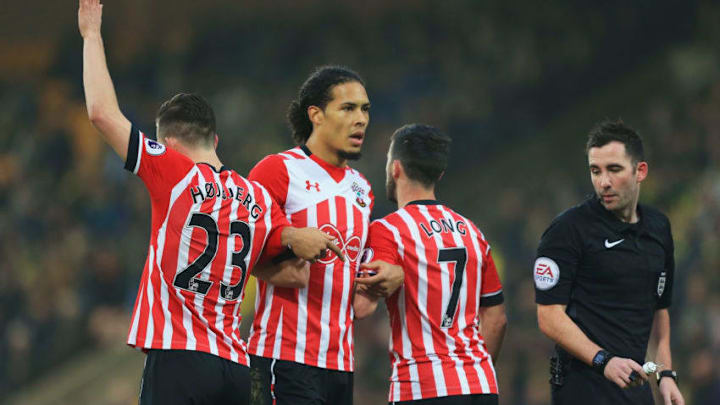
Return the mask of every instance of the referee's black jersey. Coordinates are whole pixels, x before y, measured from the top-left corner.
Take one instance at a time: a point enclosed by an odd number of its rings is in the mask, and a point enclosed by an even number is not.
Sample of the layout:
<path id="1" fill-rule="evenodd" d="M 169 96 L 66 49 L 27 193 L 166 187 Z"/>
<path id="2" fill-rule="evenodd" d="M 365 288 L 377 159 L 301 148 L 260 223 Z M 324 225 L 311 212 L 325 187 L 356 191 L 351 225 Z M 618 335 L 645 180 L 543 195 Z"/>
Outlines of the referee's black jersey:
<path id="1" fill-rule="evenodd" d="M 603 207 L 599 200 L 593 197 L 559 215 L 542 235 L 534 268 L 536 303 L 545 305 L 558 304 L 567 305 L 567 314 L 593 342 L 615 354 L 636 360 L 641 365 L 644 361 L 655 310 L 670 307 L 671 301 L 674 267 L 673 241 L 669 221 L 666 216 L 655 209 L 642 205 L 638 206 L 639 222 L 634 224 L 625 223 Z"/>

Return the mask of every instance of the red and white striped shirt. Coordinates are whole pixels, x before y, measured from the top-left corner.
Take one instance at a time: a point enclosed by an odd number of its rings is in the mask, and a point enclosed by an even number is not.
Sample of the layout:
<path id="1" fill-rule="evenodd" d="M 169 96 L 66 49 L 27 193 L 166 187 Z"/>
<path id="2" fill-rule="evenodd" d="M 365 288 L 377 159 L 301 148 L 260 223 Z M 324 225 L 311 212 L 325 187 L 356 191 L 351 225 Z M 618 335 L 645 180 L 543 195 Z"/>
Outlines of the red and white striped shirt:
<path id="1" fill-rule="evenodd" d="M 267 242 L 267 255 L 277 255 L 284 249 L 280 241 L 281 229 L 288 224 L 282 212 L 263 187 L 224 167 L 218 172 L 209 164 L 196 163 L 178 152 L 148 138 L 142 132 L 132 128 L 125 168 L 140 176 L 148 189 L 152 204 L 152 224 L 149 250 L 132 316 L 127 344 L 140 349 L 177 349 L 207 352 L 244 365 L 249 365 L 246 347 L 239 334 L 240 307 L 247 278 Z"/>
<path id="2" fill-rule="evenodd" d="M 303 289 L 279 288 L 258 280 L 254 320 L 248 344 L 249 353 L 262 357 L 280 359 L 333 370 L 354 371 L 352 289 L 362 249 L 366 241 L 370 214 L 374 199 L 369 182 L 358 172 L 348 167 L 340 168 L 322 161 L 303 146 L 266 157 L 251 171 L 249 178 L 264 185 L 282 208 L 292 224 L 299 227 L 316 227 L 336 237 L 346 256 L 344 263 L 332 255 L 311 265 L 308 287 Z"/>
<path id="3" fill-rule="evenodd" d="M 389 402 L 414 400 L 456 395 L 485 394 L 498 394 L 497 380 L 491 358 L 485 347 L 479 328 L 478 307 L 502 304 L 502 287 L 490 251 L 490 247 L 483 235 L 471 221 L 435 201 L 416 201 L 371 224 L 365 260 L 381 260 L 402 266 L 405 273 L 404 286 L 386 300 L 391 326 L 389 351 L 392 368 L 389 393 Z"/>

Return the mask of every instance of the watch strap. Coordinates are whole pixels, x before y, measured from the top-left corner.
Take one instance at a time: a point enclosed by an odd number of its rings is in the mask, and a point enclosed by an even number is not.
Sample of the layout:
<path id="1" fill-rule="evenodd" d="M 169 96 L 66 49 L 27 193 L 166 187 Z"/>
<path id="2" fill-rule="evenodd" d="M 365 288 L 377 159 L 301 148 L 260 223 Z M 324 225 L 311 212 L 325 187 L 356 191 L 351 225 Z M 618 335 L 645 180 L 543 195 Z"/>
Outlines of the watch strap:
<path id="1" fill-rule="evenodd" d="M 673 379 L 676 383 L 677 385 L 678 380 L 677 373 L 673 370 L 663 370 L 656 373 L 657 382 L 659 383 L 663 377 L 669 377 Z"/>

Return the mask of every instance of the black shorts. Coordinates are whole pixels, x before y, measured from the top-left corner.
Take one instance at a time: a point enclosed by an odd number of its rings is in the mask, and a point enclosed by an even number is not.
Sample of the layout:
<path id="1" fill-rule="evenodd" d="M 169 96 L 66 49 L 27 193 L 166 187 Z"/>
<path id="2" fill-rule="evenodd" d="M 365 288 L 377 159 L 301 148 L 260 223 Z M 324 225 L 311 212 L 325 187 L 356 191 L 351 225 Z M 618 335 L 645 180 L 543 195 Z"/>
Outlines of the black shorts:
<path id="1" fill-rule="evenodd" d="M 471 395 L 464 395 L 448 396 L 425 399 L 420 400 L 392 402 L 389 404 L 398 405 L 404 404 L 407 405 L 498 405 L 498 394 L 473 394 Z"/>
<path id="2" fill-rule="evenodd" d="M 638 387 L 623 389 L 618 386 L 583 363 L 573 359 L 568 363 L 564 372 L 564 380 L 562 385 L 551 384 L 552 405 L 604 405 L 608 404 L 617 405 L 654 405 L 652 394 L 648 383 Z"/>
<path id="3" fill-rule="evenodd" d="M 178 404 L 222 404 L 245 405 L 249 404 L 249 368 L 226 359 L 208 353 L 185 350 L 148 350 L 141 383 L 139 405 Z"/>
<path id="4" fill-rule="evenodd" d="M 353 373 L 326 369 L 310 366 L 294 362 L 261 357 L 251 355 L 251 405 L 295 405 L 299 404 L 308 405 L 351 405 L 353 401 Z"/>

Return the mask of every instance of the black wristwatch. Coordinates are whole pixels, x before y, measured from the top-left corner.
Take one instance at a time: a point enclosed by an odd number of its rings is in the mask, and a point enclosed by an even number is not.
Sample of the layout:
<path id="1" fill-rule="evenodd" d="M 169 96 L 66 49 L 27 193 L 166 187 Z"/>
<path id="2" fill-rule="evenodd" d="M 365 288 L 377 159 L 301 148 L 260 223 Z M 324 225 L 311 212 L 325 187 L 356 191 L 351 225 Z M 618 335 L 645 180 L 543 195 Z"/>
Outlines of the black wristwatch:
<path id="1" fill-rule="evenodd" d="M 615 357 L 615 355 L 605 350 L 600 349 L 592 359 L 592 369 L 599 373 L 599 374 L 604 375 L 604 370 L 607 364 L 611 358 Z"/>
<path id="2" fill-rule="evenodd" d="M 677 385 L 678 381 L 677 374 L 675 371 L 671 370 L 663 370 L 661 371 L 656 373 L 656 376 L 658 384 L 659 384 L 662 378 L 665 377 L 670 377 L 674 380 Z"/>

